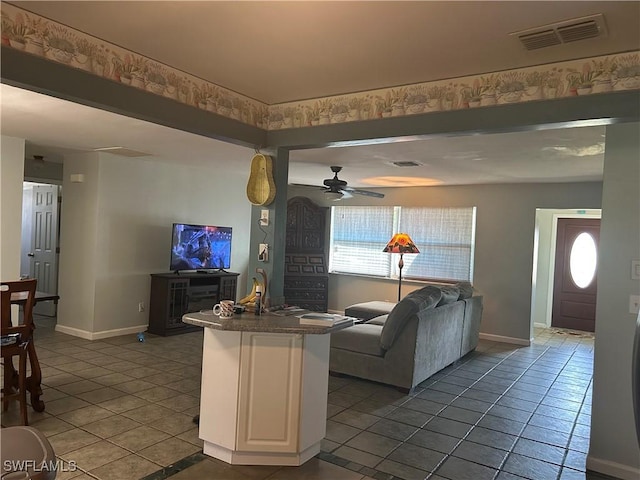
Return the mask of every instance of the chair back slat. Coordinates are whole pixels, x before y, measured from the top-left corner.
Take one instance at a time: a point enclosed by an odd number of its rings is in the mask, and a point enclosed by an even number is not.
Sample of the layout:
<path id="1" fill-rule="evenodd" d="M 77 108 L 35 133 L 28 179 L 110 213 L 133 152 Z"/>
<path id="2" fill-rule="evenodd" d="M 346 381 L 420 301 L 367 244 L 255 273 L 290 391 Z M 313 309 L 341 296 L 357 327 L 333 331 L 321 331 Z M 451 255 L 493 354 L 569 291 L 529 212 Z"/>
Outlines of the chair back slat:
<path id="1" fill-rule="evenodd" d="M 10 301 L 11 293 L 8 287 L 3 284 L 0 288 L 0 309 L 1 329 L 2 335 L 5 335 L 5 331 L 11 326 L 11 308 Z"/>
<path id="2" fill-rule="evenodd" d="M 9 333 L 20 332 L 24 336 L 30 337 L 33 330 L 33 308 L 35 304 L 35 296 L 37 281 L 36 279 L 28 279 L 24 280 L 10 281 L 0 283 L 1 303 L 0 307 L 2 336 Z M 20 303 L 23 307 L 23 325 L 12 325 L 11 298 L 13 294 L 22 298 Z"/>

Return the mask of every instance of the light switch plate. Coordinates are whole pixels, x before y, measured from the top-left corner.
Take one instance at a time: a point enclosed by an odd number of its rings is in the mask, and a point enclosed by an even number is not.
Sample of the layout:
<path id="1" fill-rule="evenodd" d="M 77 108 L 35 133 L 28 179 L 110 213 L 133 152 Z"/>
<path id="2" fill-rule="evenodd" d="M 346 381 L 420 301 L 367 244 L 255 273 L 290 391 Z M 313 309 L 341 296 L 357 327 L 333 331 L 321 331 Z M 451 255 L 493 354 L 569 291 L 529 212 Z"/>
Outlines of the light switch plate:
<path id="1" fill-rule="evenodd" d="M 629 313 L 636 314 L 640 312 L 640 295 L 630 295 L 629 308 Z"/>
<path id="2" fill-rule="evenodd" d="M 259 254 L 258 261 L 263 262 L 267 262 L 268 260 L 268 244 L 261 243 L 260 245 L 259 243 Z"/>
<path id="3" fill-rule="evenodd" d="M 260 222 L 259 222 L 261 226 L 268 226 L 269 224 L 269 210 L 265 209 L 262 209 L 261 211 Z"/>
<path id="4" fill-rule="evenodd" d="M 640 260 L 632 260 L 631 265 L 632 265 L 631 270 L 631 279 L 634 280 L 640 280 Z"/>

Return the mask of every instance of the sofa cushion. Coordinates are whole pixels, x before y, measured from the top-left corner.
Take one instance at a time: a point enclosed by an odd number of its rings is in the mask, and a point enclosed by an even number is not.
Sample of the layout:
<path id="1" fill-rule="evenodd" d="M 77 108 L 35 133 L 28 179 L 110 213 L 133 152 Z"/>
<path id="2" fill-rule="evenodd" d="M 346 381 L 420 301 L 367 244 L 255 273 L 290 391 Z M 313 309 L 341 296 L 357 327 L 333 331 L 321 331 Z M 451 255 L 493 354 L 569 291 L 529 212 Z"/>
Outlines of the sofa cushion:
<path id="1" fill-rule="evenodd" d="M 418 306 L 418 310 L 421 310 L 431 308 L 435 308 L 441 297 L 440 288 L 436 286 L 432 285 L 428 285 L 423 287 L 408 294 L 406 297 L 410 299 L 415 302 Z"/>
<path id="2" fill-rule="evenodd" d="M 442 297 L 442 293 L 438 287 L 428 285 L 407 295 L 393 308 L 384 324 L 380 340 L 380 345 L 383 349 L 388 350 L 402 330 L 411 316 L 421 310 L 435 307 Z"/>
<path id="3" fill-rule="evenodd" d="M 367 324 L 380 325 L 384 325 L 388 317 L 388 313 L 374 318 L 366 322 Z"/>
<path id="4" fill-rule="evenodd" d="M 360 353 L 378 356 L 383 356 L 385 352 L 380 345 L 380 338 L 383 327 L 379 325 L 363 323 L 335 332 L 331 333 L 330 342 L 331 348 L 335 348 L 347 350 Z"/>
<path id="5" fill-rule="evenodd" d="M 458 301 L 460 294 L 460 290 L 458 286 L 454 285 L 449 286 L 447 285 L 439 287 L 442 293 L 442 297 L 438 303 L 438 306 L 442 305 L 446 305 Z"/>
<path id="6" fill-rule="evenodd" d="M 461 300 L 467 299 L 472 297 L 473 295 L 473 289 L 472 285 L 468 282 L 458 282 L 457 285 L 459 289 L 460 293 L 458 299 Z"/>
<path id="7" fill-rule="evenodd" d="M 345 315 L 347 316 L 369 320 L 383 314 L 387 314 L 395 307 L 396 303 L 380 301 L 370 301 L 368 302 L 360 303 L 349 306 L 345 310 Z"/>

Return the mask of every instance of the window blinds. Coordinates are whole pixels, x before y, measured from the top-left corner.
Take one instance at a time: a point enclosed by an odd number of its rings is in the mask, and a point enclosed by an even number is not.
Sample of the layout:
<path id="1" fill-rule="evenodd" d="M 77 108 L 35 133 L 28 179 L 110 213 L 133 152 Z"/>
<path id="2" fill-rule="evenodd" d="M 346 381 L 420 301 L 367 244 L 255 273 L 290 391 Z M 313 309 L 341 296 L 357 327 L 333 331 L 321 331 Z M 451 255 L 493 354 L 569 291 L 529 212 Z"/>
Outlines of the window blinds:
<path id="1" fill-rule="evenodd" d="M 405 254 L 404 259 L 403 278 L 471 281 L 473 277 L 473 266 L 475 235 L 475 207 L 458 208 L 341 206 L 332 208 L 331 229 L 330 272 L 397 278 L 398 274 L 398 254 L 382 253 L 383 248 L 395 232 L 407 232 L 420 250 L 420 254 Z"/>

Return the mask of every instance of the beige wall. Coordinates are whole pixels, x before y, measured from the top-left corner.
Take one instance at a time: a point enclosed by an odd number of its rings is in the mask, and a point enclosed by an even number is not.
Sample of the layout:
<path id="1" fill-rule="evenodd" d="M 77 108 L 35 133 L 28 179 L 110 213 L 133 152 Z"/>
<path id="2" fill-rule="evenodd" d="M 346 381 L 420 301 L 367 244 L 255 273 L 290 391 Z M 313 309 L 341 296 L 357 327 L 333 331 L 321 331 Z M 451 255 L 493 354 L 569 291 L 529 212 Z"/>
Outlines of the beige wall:
<path id="1" fill-rule="evenodd" d="M 179 222 L 231 226 L 234 232 L 231 270 L 246 275 L 247 256 L 249 251 L 250 205 L 245 196 L 246 174 L 220 174 L 220 167 L 213 162 L 211 167 L 197 167 L 156 161 L 152 158 L 134 159 L 103 153 L 93 153 L 66 158 L 61 226 L 59 330 L 89 338 L 146 329 L 148 321 L 150 273 L 168 272 L 172 222 Z M 248 149 L 247 154 L 238 158 L 227 158 L 226 161 L 245 162 L 247 172 L 251 153 Z M 84 183 L 70 183 L 70 174 L 84 173 Z M 138 312 L 139 302 L 145 302 L 146 312 Z"/>
<path id="2" fill-rule="evenodd" d="M 94 318 L 96 255 L 96 233 L 98 218 L 97 195 L 99 184 L 99 153 L 87 153 L 68 156 L 64 162 L 66 178 L 63 179 L 63 196 L 60 215 L 60 244 L 58 290 L 61 300 L 58 305 L 57 318 L 57 325 L 67 328 L 75 329 L 81 332 L 94 332 Z M 71 183 L 69 179 L 71 175 L 84 175 L 84 181 L 80 183 Z"/>
<path id="3" fill-rule="evenodd" d="M 6 281 L 19 279 L 20 273 L 20 260 L 21 236 L 23 175 L 25 139 L 2 136 L 0 147 L 0 279 Z"/>
<path id="4" fill-rule="evenodd" d="M 607 126 L 599 258 L 598 287 L 596 313 L 595 354 L 590 450 L 587 460 L 588 468 L 624 479 L 635 480 L 640 477 L 640 452 L 636 437 L 632 403 L 631 380 L 633 343 L 636 315 L 629 312 L 629 295 L 640 295 L 640 281 L 631 279 L 631 261 L 640 259 L 640 123 Z"/>

